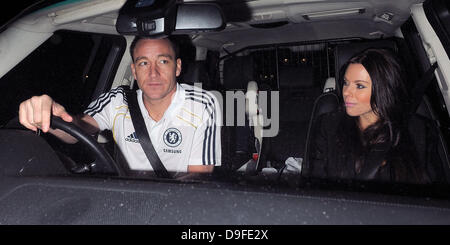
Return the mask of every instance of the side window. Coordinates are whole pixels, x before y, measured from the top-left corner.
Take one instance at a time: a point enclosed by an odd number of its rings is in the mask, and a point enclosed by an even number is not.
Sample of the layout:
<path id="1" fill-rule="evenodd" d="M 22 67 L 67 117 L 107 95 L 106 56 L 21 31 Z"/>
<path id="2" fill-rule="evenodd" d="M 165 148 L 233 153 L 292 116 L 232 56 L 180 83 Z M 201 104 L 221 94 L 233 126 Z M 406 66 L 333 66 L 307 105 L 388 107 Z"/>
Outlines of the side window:
<path id="1" fill-rule="evenodd" d="M 410 19 L 402 25 L 402 32 L 405 37 L 406 42 L 402 45 L 399 46 L 407 65 L 409 63 L 408 75 L 415 76 L 417 81 L 431 67 L 426 51 L 423 46 L 421 37 L 411 17 Z M 435 77 L 426 90 L 425 94 L 430 102 L 430 106 L 433 112 L 434 117 L 437 119 L 439 127 L 447 144 L 447 151 L 450 151 L 450 144 L 448 144 L 448 139 L 450 139 L 450 119 L 443 95 Z M 398 43 L 402 44 L 402 42 Z"/>
<path id="2" fill-rule="evenodd" d="M 424 3 L 424 10 L 428 19 L 436 32 L 444 47 L 444 48 L 449 56 L 450 54 L 450 2 L 443 0 L 429 0 Z"/>
<path id="3" fill-rule="evenodd" d="M 36 95 L 47 94 L 63 105 L 69 112 L 74 114 L 81 113 L 91 100 L 98 83 L 102 82 L 105 87 L 109 88 L 113 80 L 118 62 L 123 54 L 126 47 L 125 39 L 120 36 L 84 33 L 68 31 L 58 31 L 25 59 L 0 79 L 0 91 L 3 101 L 0 105 L 0 127 L 18 115 L 18 107 L 22 101 Z M 102 76 L 102 71 L 115 72 L 107 76 Z M 106 81 L 101 81 L 102 77 L 106 77 Z"/>

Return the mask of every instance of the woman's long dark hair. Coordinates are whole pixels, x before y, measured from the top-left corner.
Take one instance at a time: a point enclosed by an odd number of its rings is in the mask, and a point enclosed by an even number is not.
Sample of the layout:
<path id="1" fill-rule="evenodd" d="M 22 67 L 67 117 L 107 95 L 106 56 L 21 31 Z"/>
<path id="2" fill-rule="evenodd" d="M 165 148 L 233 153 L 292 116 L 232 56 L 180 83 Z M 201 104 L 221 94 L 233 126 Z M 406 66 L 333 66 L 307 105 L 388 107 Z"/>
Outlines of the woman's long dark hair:
<path id="1" fill-rule="evenodd" d="M 358 126 L 358 117 L 351 117 L 347 115 L 342 125 L 342 129 L 338 135 L 338 143 L 343 144 L 348 150 L 355 163 L 355 168 L 356 174 L 364 166 L 364 157 L 375 144 L 388 144 L 388 150 L 386 155 L 386 159 L 393 170 L 394 178 L 399 181 L 403 181 L 407 179 L 419 179 L 414 162 L 414 153 L 404 147 L 410 141 L 408 136 L 407 121 L 409 117 L 410 97 L 406 88 L 405 79 L 405 71 L 401 63 L 390 50 L 384 49 L 372 49 L 367 49 L 350 59 L 345 67 L 351 64 L 362 64 L 370 76 L 372 81 L 372 87 L 370 103 L 373 111 L 378 117 L 378 121 L 371 125 L 361 132 Z M 343 83 L 343 77 L 340 78 L 338 86 L 342 89 Z M 400 157 L 396 155 L 406 155 Z M 406 150 L 410 153 L 403 152 Z"/>

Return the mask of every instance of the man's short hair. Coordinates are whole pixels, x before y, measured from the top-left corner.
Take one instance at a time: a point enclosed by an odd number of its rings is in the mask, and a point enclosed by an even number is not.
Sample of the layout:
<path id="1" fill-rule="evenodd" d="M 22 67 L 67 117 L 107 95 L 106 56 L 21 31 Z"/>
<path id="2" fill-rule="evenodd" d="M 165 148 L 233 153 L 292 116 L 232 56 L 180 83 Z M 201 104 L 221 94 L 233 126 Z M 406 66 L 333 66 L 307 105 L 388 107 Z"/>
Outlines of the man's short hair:
<path id="1" fill-rule="evenodd" d="M 143 39 L 155 39 L 155 38 L 139 36 L 136 36 L 132 42 L 130 46 L 130 54 L 134 64 L 134 50 L 138 42 L 139 41 Z M 165 38 L 163 38 L 168 40 L 171 47 L 174 52 L 175 56 L 175 61 L 178 57 L 179 59 L 179 53 L 178 46 L 175 40 L 172 39 L 174 38 L 167 37 Z"/>

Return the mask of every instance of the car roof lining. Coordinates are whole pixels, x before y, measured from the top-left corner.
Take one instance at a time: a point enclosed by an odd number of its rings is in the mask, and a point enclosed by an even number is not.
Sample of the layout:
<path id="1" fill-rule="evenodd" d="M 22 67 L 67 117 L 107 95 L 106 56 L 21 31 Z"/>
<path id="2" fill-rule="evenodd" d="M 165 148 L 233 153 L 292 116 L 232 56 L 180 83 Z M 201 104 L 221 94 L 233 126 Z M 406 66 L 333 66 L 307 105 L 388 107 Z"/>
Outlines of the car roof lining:
<path id="1" fill-rule="evenodd" d="M 249 46 L 275 43 L 316 40 L 338 38 L 350 38 L 355 37 L 371 39 L 394 36 L 396 31 L 410 16 L 410 6 L 424 1 L 411 0 L 389 1 L 351 1 L 347 0 L 333 1 L 283 1 L 280 6 L 279 2 L 271 0 L 262 0 L 247 2 L 250 14 L 246 21 L 228 21 L 227 27 L 224 31 L 216 33 L 204 33 L 194 38 L 194 44 L 198 46 L 204 46 L 214 50 L 221 50 L 224 46 L 231 52 Z M 254 28 L 250 24 L 270 23 L 288 20 L 288 25 L 267 29 Z M 340 15 L 339 11 L 350 9 L 364 9 L 363 13 L 357 14 Z M 325 12 L 330 16 L 324 16 L 314 19 L 307 20 L 304 16 L 310 14 Z M 386 13 L 393 13 L 392 19 L 388 21 L 378 17 Z"/>
<path id="2" fill-rule="evenodd" d="M 285 0 L 281 2 L 277 0 L 259 0 L 245 1 L 217 0 L 216 2 L 221 5 L 228 23 L 226 29 L 220 32 L 210 32 L 192 35 L 194 45 L 208 48 L 214 50 L 221 50 L 225 45 L 231 53 L 244 47 L 272 43 L 276 43 L 315 40 L 337 38 L 348 38 L 355 37 L 371 39 L 393 36 L 400 25 L 410 17 L 410 7 L 414 4 L 421 3 L 425 0 L 408 0 L 386 1 L 367 0 L 363 1 L 347 0 Z M 54 29 L 65 29 L 78 31 L 95 32 L 110 34 L 117 34 L 115 27 L 118 11 L 126 0 L 92 0 L 94 1 L 69 2 L 65 4 L 58 4 L 39 10 L 19 21 L 23 25 L 31 25 L 34 31 Z M 286 21 L 287 25 L 266 29 L 254 28 L 250 24 L 265 24 Z M 330 11 L 343 11 L 351 9 L 364 9 L 362 14 L 351 14 L 347 15 L 340 13 L 327 17 Z M 325 16 L 308 20 L 303 16 L 326 12 Z M 392 19 L 388 21 L 378 17 L 384 13 L 393 13 Z M 41 18 L 46 18 L 46 24 L 36 26 L 36 22 Z M 188 2 L 195 2 L 201 0 L 189 0 Z"/>

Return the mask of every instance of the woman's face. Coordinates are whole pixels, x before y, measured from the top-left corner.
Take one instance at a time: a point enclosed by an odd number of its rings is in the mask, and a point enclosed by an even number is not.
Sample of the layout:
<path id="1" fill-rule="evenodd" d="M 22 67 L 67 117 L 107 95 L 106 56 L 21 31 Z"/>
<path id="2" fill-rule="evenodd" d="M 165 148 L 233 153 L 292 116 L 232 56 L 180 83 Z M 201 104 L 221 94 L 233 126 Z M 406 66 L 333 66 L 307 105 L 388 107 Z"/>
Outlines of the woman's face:
<path id="1" fill-rule="evenodd" d="M 375 115 L 373 111 L 370 103 L 371 99 L 372 85 L 372 81 L 369 74 L 366 70 L 363 65 L 359 64 L 350 64 L 347 69 L 344 77 L 343 94 L 346 112 L 349 116 L 358 116 L 362 119 L 367 119 L 371 122 L 375 122 L 373 120 Z"/>

